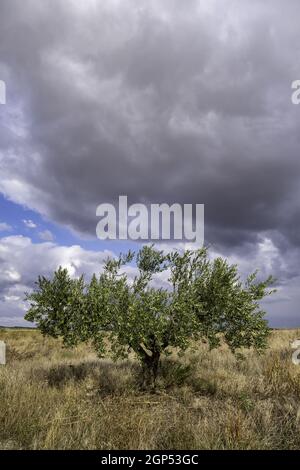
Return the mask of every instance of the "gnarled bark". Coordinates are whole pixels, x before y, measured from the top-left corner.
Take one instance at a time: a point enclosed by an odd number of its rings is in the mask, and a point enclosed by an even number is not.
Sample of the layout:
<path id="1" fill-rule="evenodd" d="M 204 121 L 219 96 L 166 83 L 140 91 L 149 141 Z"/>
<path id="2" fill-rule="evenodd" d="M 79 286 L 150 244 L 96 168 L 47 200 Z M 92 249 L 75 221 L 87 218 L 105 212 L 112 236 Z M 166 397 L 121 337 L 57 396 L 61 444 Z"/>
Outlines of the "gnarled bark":
<path id="1" fill-rule="evenodd" d="M 148 389 L 154 390 L 156 386 L 156 382 L 158 370 L 160 355 L 161 354 L 156 352 L 151 356 L 145 356 L 143 360 L 142 361 L 142 388 L 146 390 L 150 390 Z"/>
<path id="2" fill-rule="evenodd" d="M 140 345 L 138 354 L 141 362 L 142 368 L 142 390 L 155 390 L 157 376 L 160 358 L 160 351 L 156 348 L 151 349 L 153 350 L 148 350 L 144 345 Z"/>

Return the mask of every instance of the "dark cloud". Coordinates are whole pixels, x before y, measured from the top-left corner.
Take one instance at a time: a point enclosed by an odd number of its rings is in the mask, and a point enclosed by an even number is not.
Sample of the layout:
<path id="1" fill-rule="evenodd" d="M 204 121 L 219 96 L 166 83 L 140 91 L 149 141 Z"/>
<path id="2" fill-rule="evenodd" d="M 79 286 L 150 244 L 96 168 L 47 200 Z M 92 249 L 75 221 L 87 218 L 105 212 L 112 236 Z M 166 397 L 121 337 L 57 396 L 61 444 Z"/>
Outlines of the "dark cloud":
<path id="1" fill-rule="evenodd" d="M 298 253 L 300 241 L 299 192 L 300 163 L 299 156 L 299 130 L 300 108 L 291 104 L 291 82 L 299 77 L 300 37 L 298 22 L 300 7 L 298 1 L 248 1 L 228 0 L 221 3 L 214 1 L 108 1 L 2 0 L 0 7 L 0 73 L 7 82 L 8 105 L 1 110 L 4 125 L 0 127 L 0 190 L 10 198 L 42 213 L 51 219 L 86 234 L 94 235 L 96 226 L 95 207 L 102 202 L 116 201 L 120 194 L 127 194 L 130 201 L 204 203 L 206 207 L 206 241 L 228 253 L 236 252 L 241 257 L 257 248 L 260 240 L 267 232 L 284 257 L 288 253 Z M 294 262 L 290 259 L 283 276 L 295 275 Z"/>

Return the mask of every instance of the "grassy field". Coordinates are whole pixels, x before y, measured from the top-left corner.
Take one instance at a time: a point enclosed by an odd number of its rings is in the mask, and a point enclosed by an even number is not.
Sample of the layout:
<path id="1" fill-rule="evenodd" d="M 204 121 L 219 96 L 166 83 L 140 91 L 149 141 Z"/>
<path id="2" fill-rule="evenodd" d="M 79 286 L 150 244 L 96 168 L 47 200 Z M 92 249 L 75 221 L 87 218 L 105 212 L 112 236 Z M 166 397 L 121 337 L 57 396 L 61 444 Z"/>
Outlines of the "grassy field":
<path id="1" fill-rule="evenodd" d="M 300 336 L 300 330 L 273 331 L 270 341 L 270 348 L 262 357 L 249 350 L 236 359 L 225 346 L 209 353 L 205 345 L 199 345 L 197 352 L 190 352 L 184 359 L 172 358 L 163 360 L 157 393 L 148 395 L 138 390 L 138 366 L 134 360 L 115 363 L 108 360 L 99 360 L 89 346 L 81 346 L 73 350 L 63 349 L 58 341 L 44 338 L 35 330 L 0 330 L 0 339 L 7 343 L 7 366 L 0 366 L 0 449 L 300 449 L 300 367 L 292 364 L 290 342 Z"/>

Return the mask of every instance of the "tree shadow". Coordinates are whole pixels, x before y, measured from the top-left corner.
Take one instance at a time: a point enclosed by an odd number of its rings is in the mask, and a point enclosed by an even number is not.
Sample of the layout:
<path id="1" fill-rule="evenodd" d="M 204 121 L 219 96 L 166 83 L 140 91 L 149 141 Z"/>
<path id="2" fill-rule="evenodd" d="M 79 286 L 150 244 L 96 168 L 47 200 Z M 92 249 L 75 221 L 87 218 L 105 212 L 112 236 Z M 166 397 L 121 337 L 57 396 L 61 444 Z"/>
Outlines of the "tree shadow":
<path id="1" fill-rule="evenodd" d="M 95 368 L 97 365 L 96 361 L 91 363 L 69 364 L 59 364 L 51 367 L 46 373 L 46 381 L 50 387 L 61 387 L 72 381 L 76 382 L 80 382 L 87 378 Z"/>
<path id="2" fill-rule="evenodd" d="M 102 396 L 123 393 L 132 389 L 136 389 L 138 384 L 140 369 L 138 364 L 130 361 L 123 361 L 119 363 L 115 363 L 110 361 L 92 361 L 75 364 L 60 364 L 54 365 L 47 369 L 43 369 L 39 371 L 35 371 L 35 378 L 41 378 L 48 383 L 49 387 L 61 388 L 71 382 L 80 383 L 89 378 L 92 384 L 91 387 L 95 390 Z"/>
<path id="3" fill-rule="evenodd" d="M 193 362 L 187 363 L 183 363 L 175 359 L 166 358 L 160 362 L 159 379 L 162 383 L 163 388 L 167 389 L 178 389 L 184 386 L 188 386 L 198 395 L 209 396 L 217 394 L 217 387 L 215 382 L 205 377 L 195 374 L 195 365 Z"/>

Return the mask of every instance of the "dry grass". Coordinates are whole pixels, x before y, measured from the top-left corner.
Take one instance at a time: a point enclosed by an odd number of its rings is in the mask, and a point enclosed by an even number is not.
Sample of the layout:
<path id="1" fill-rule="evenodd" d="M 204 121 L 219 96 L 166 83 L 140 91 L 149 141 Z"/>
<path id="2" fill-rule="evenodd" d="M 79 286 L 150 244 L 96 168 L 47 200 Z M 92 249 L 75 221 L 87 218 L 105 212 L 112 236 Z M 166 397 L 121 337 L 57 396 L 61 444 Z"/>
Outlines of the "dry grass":
<path id="1" fill-rule="evenodd" d="M 290 342 L 300 336 L 300 330 L 286 331 L 273 331 L 269 350 L 264 356 L 258 356 L 255 352 L 245 351 L 242 357 L 235 358 L 225 347 L 209 353 L 204 345 L 200 345 L 196 353 L 190 353 L 184 358 L 163 360 L 158 392 L 154 394 L 140 393 L 137 383 L 138 368 L 134 360 L 116 363 L 106 360 L 99 360 L 89 346 L 82 346 L 72 351 L 63 349 L 58 341 L 43 338 L 37 331 L 23 330 L 0 330 L 0 338 L 8 344 L 7 366 L 0 366 L 0 449 L 300 449 L 300 367 L 292 364 Z"/>

